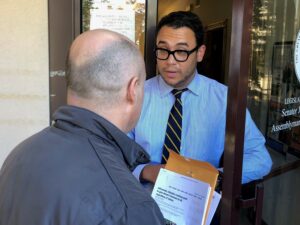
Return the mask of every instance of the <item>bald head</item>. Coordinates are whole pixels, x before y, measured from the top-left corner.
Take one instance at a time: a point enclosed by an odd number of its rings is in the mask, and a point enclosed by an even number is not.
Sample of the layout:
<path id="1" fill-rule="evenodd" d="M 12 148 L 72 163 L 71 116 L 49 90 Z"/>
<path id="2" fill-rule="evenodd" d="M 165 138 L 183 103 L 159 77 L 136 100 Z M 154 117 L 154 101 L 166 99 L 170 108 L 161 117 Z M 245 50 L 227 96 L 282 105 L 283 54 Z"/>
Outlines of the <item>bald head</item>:
<path id="1" fill-rule="evenodd" d="M 107 30 L 93 30 L 84 33 L 77 37 L 72 44 L 70 50 L 69 55 L 69 59 L 74 65 L 79 66 L 86 64 L 91 58 L 95 58 L 96 57 L 103 51 L 107 48 L 112 45 L 113 42 L 118 41 L 124 38 L 119 35 L 119 34 L 111 32 Z"/>
<path id="2" fill-rule="evenodd" d="M 111 106 L 115 103 L 116 105 L 120 99 L 120 93 L 127 83 L 134 75 L 145 76 L 145 72 L 144 63 L 140 53 L 135 44 L 125 37 L 117 33 L 107 30 L 99 29 L 86 32 L 77 37 L 71 46 L 68 57 L 66 75 L 68 90 L 82 98 L 96 101 L 100 105 Z"/>

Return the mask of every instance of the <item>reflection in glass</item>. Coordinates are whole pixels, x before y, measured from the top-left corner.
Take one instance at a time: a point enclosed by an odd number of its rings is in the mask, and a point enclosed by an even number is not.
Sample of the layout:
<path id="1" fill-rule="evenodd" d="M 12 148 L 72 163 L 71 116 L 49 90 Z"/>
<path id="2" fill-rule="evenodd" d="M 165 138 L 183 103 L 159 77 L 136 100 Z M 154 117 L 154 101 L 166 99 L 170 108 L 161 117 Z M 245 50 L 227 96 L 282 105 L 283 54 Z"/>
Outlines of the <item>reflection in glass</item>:
<path id="1" fill-rule="evenodd" d="M 300 28 L 299 23 L 299 1 L 290 0 L 280 1 L 256 0 L 254 5 L 252 33 L 252 52 L 248 102 L 253 115 L 255 115 L 254 119 L 262 131 L 269 137 L 284 144 L 291 145 L 300 142 L 297 137 L 300 135 L 296 128 L 286 129 L 282 125 L 291 122 L 298 121 L 299 114 L 284 113 L 285 111 L 294 109 L 299 107 L 300 103 L 285 104 L 285 100 L 291 98 L 300 97 L 300 86 L 295 74 L 293 58 L 294 48 L 294 43 L 297 32 Z M 300 149 L 300 144 L 297 148 Z"/>
<path id="2" fill-rule="evenodd" d="M 293 199 L 300 199 L 300 183 L 299 176 L 300 168 L 296 166 L 289 166 L 299 162 L 300 152 L 300 84 L 295 74 L 294 56 L 295 42 L 296 36 L 300 28 L 300 0 L 254 0 L 254 6 L 252 30 L 251 34 L 252 38 L 252 49 L 250 73 L 248 101 L 248 107 L 256 123 L 265 136 L 267 141 L 267 145 L 273 160 L 273 168 L 280 172 L 269 177 L 264 183 L 265 188 L 263 218 L 267 224 L 277 225 L 286 224 L 298 224 L 300 219 L 298 207 L 299 201 Z"/>

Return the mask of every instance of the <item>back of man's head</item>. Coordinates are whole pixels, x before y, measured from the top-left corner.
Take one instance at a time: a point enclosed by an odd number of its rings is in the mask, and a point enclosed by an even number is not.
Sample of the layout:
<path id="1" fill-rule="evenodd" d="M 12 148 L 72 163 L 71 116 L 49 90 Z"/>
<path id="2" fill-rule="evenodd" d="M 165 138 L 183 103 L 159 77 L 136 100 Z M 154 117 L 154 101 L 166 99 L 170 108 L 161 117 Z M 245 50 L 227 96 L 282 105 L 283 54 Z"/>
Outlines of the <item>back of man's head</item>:
<path id="1" fill-rule="evenodd" d="M 68 55 L 66 69 L 66 78 L 68 90 L 67 97 L 67 104 L 87 109 L 94 112 L 110 121 L 126 133 L 134 127 L 139 117 L 143 99 L 143 91 L 145 76 L 145 67 L 143 59 L 140 52 L 135 44 L 123 35 L 107 30 L 99 29 L 86 32 L 77 37 L 72 44 Z"/>
<path id="2" fill-rule="evenodd" d="M 157 35 L 162 27 L 165 26 L 171 27 L 175 29 L 186 27 L 190 28 L 194 33 L 196 38 L 197 46 L 199 47 L 203 44 L 204 38 L 204 31 L 203 26 L 201 21 L 197 15 L 189 11 L 175 11 L 177 12 L 172 12 L 162 18 L 157 26 L 156 31 L 156 35 Z"/>
<path id="3" fill-rule="evenodd" d="M 68 55 L 66 69 L 67 88 L 81 98 L 98 101 L 99 105 L 107 107 L 117 104 L 120 99 L 120 93 L 130 78 L 134 75 L 144 76 L 144 64 L 138 49 L 132 42 L 123 36 L 111 31 L 98 29 L 98 30 L 89 31 L 76 38 L 71 47 Z"/>

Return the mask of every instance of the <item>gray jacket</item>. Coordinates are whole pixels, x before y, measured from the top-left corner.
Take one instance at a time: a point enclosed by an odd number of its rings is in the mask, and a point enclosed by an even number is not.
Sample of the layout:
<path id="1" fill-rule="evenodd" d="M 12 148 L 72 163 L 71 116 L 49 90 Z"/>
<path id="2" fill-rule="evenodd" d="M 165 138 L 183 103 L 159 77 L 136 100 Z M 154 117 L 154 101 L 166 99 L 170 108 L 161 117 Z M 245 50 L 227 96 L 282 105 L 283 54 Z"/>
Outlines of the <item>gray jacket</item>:
<path id="1" fill-rule="evenodd" d="M 0 172 L 0 225 L 119 225 L 123 224 L 134 225 L 152 225 L 164 223 L 162 215 L 156 203 L 130 172 L 139 164 L 148 162 L 148 156 L 141 147 L 131 140 L 111 123 L 90 111 L 72 106 L 63 106 L 54 114 L 54 125 L 41 131 L 21 143 L 14 149 L 6 160 Z"/>

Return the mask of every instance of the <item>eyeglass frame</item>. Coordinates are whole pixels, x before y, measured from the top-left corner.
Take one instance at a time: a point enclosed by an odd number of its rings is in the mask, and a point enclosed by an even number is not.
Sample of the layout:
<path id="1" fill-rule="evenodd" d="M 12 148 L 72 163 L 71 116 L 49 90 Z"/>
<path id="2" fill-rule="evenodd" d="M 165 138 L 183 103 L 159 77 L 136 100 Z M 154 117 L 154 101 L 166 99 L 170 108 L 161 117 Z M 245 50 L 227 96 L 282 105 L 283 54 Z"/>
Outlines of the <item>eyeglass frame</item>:
<path id="1" fill-rule="evenodd" d="M 186 62 L 191 54 L 199 49 L 199 48 L 198 44 L 194 49 L 190 50 L 175 50 L 171 51 L 167 49 L 163 48 L 156 47 L 154 50 L 156 58 L 160 60 L 169 60 L 167 59 L 171 56 L 169 55 L 173 55 L 174 59 L 178 62 Z M 157 57 L 157 50 L 163 50 L 167 52 L 168 54 L 167 58 L 163 59 Z M 175 55 L 176 52 L 183 52 L 187 53 L 187 56 L 185 60 L 178 60 Z"/>

